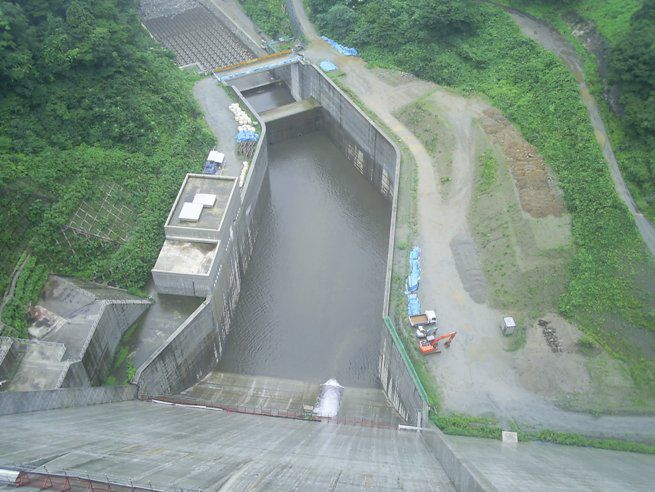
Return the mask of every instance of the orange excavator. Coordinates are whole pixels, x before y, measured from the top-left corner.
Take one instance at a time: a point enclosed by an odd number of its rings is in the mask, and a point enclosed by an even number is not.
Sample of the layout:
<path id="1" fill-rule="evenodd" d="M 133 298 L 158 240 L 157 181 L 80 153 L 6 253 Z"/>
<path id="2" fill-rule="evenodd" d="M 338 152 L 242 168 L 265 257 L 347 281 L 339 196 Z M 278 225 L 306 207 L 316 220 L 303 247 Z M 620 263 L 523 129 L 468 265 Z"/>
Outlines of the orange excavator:
<path id="1" fill-rule="evenodd" d="M 419 340 L 418 346 L 421 353 L 425 355 L 433 353 L 440 353 L 441 351 L 438 345 L 440 341 L 445 340 L 444 345 L 447 348 L 449 348 L 451 343 L 455 336 L 456 336 L 457 332 L 451 332 L 438 337 L 429 336 L 424 339 Z"/>

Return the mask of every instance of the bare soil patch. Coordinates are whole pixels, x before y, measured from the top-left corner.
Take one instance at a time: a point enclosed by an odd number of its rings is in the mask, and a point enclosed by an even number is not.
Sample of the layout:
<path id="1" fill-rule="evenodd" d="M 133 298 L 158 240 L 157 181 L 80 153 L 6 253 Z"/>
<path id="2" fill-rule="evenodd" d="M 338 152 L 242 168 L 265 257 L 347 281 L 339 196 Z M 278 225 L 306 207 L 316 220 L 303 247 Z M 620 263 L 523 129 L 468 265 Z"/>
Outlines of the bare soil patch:
<path id="1" fill-rule="evenodd" d="M 518 190 L 521 208 L 533 217 L 540 218 L 552 215 L 558 217 L 562 216 L 566 211 L 561 192 L 557 186 L 551 172 L 535 147 L 529 144 L 506 118 L 496 108 L 488 108 L 483 112 L 484 116 L 480 121 L 485 133 L 490 136 L 492 141 L 500 147 L 508 162 Z"/>
<path id="2" fill-rule="evenodd" d="M 526 389 L 534 393 L 552 398 L 557 397 L 563 398 L 566 394 L 586 392 L 591 389 L 591 379 L 587 369 L 585 357 L 577 353 L 576 342 L 582 335 L 575 327 L 557 315 L 549 314 L 528 328 L 526 342 L 522 355 L 516 359 L 516 368 L 519 374 L 519 379 Z M 545 336 L 544 328 L 556 335 Z M 558 343 L 552 343 L 555 338 Z"/>

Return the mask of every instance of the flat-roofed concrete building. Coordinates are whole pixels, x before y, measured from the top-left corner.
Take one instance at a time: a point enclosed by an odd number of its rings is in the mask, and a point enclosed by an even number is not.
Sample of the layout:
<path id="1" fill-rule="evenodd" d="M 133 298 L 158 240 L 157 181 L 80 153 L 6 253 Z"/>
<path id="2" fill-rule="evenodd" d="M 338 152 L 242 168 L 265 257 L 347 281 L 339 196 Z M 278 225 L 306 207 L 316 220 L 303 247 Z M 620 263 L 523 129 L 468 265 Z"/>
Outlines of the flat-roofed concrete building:
<path id="1" fill-rule="evenodd" d="M 205 297 L 210 293 L 216 277 L 221 255 L 225 248 L 221 246 L 228 241 L 232 224 L 240 206 L 240 197 L 236 178 L 202 174 L 187 174 L 164 226 L 166 239 L 151 273 L 158 293 Z"/>

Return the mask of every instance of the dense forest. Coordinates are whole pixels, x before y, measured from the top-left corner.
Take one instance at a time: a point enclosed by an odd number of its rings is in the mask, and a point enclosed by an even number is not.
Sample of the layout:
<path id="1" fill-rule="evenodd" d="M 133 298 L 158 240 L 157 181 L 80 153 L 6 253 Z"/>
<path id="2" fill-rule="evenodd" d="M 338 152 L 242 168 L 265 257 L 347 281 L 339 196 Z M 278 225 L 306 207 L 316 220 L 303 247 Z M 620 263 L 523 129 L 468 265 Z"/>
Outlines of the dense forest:
<path id="1" fill-rule="evenodd" d="M 626 327 L 655 330 L 655 293 L 652 289 L 653 261 L 647 252 L 627 209 L 617 196 L 573 76 L 558 59 L 522 35 L 510 16 L 494 4 L 468 0 L 307 0 L 320 31 L 347 45 L 355 46 L 369 63 L 410 72 L 422 78 L 455 88 L 464 93 L 482 94 L 515 123 L 529 142 L 536 146 L 555 172 L 572 215 L 575 254 L 569 266 L 566 290 L 559 302 L 560 311 L 612 354 L 626 361 L 636 384 L 651 392 L 655 387 L 655 362 L 645 355 L 650 351 L 624 335 Z M 643 150 L 654 135 L 648 130 L 652 116 L 652 57 L 655 50 L 650 34 L 653 24 L 648 17 L 653 1 L 649 0 L 629 21 L 643 30 L 631 34 L 640 50 L 628 49 L 621 61 L 625 65 L 621 71 L 626 107 L 641 108 L 642 115 L 626 110 L 624 128 Z M 645 189 L 653 186 L 653 154 L 640 152 L 639 157 L 650 156 L 641 185 Z M 577 0 L 532 2 L 561 8 L 568 8 Z"/>
<path id="2" fill-rule="evenodd" d="M 259 27 L 263 32 L 274 40 L 280 38 L 293 36 L 293 32 L 290 19 L 286 9 L 286 4 L 285 0 L 239 0 L 244 10 L 248 15 Z"/>
<path id="3" fill-rule="evenodd" d="M 4 291 L 12 271 L 23 251 L 31 253 L 29 272 L 46 270 L 98 280 L 125 287 L 143 287 L 163 240 L 162 223 L 185 173 L 200 169 L 204 153 L 212 142 L 190 93 L 191 78 L 176 68 L 169 53 L 159 48 L 142 27 L 132 0 L 24 0 L 0 3 L 0 210 L 0 292 Z M 10 304 L 3 314 L 4 321 L 21 330 L 21 306 Z M 43 282 L 43 274 L 28 275 L 35 282 Z M 14 304 L 23 302 L 30 295 L 15 298 Z M 36 287 L 26 286 L 24 291 L 32 293 Z"/>

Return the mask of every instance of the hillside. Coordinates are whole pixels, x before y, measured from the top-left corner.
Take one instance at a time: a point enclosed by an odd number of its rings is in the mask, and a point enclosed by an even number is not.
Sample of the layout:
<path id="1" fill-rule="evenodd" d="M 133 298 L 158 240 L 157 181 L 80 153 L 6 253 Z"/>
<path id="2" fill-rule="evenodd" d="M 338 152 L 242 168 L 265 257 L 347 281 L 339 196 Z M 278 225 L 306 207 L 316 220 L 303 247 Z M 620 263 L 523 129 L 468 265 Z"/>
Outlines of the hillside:
<path id="1" fill-rule="evenodd" d="M 600 2 L 593 0 L 542 0 L 535 2 L 523 0 L 504 0 L 499 3 L 530 14 L 551 24 L 574 44 L 585 61 L 584 70 L 596 99 L 602 103 L 603 117 L 609 129 L 612 142 L 620 166 L 639 208 L 652 222 L 655 218 L 655 121 L 655 0 L 611 0 Z"/>
<path id="2" fill-rule="evenodd" d="M 4 291 L 10 275 L 22 251 L 29 250 L 36 263 L 53 272 L 90 278 L 124 287 L 143 287 L 163 239 L 162 223 L 184 173 L 199 169 L 211 139 L 198 113 L 191 94 L 191 78 L 176 68 L 169 54 L 157 46 L 140 24 L 132 1 L 125 0 L 38 0 L 0 3 L 0 227 L 0 291 Z M 7 322 L 20 325 L 21 308 L 9 305 L 2 318 Z"/>
<path id="3" fill-rule="evenodd" d="M 409 2 L 404 0 L 360 2 L 309 0 L 314 20 L 320 31 L 349 46 L 355 46 L 370 64 L 401 70 L 455 89 L 463 93 L 483 95 L 516 125 L 528 142 L 535 146 L 553 170 L 563 191 L 567 209 L 571 212 L 574 253 L 566 269 L 565 291 L 559 298 L 558 311 L 585 332 L 592 342 L 601 346 L 611 355 L 627 363 L 633 380 L 643 394 L 651 394 L 655 384 L 655 365 L 652 342 L 655 331 L 655 293 L 652 288 L 654 267 L 627 209 L 616 193 L 573 76 L 557 58 L 523 36 L 511 18 L 497 6 L 470 1 L 428 0 Z M 635 134 L 631 137 L 646 147 L 649 139 Z"/>

